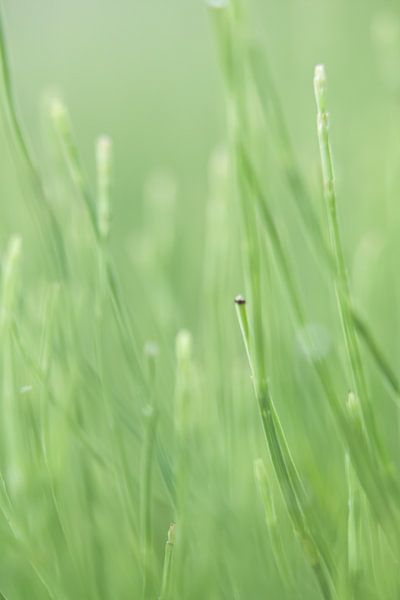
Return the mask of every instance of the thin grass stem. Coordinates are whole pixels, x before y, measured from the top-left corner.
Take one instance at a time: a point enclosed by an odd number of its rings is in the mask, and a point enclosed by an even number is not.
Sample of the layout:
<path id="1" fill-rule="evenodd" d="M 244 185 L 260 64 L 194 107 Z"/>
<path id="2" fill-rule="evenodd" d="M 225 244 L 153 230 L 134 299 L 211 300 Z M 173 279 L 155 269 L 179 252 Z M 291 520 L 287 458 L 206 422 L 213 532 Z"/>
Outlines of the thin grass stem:
<path id="1" fill-rule="evenodd" d="M 175 540 L 176 530 L 176 526 L 173 522 L 169 527 L 167 539 L 165 547 L 165 552 L 161 587 L 161 591 L 159 596 L 159 600 L 170 600 L 171 596 L 172 580 L 172 571 L 173 555 Z"/>

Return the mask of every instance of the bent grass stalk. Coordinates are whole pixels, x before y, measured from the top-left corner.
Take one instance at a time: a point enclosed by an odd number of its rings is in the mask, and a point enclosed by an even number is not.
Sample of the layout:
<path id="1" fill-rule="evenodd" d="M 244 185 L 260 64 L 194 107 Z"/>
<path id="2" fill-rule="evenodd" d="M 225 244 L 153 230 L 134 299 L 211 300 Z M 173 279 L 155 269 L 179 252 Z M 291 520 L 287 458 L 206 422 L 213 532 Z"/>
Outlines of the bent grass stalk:
<path id="1" fill-rule="evenodd" d="M 388 486 L 392 486 L 391 480 L 384 485 L 385 473 L 379 476 L 380 470 L 375 454 L 371 452 L 368 431 L 355 442 L 341 403 L 338 399 L 330 374 L 328 365 L 321 359 L 313 362 L 313 366 L 346 441 L 351 450 L 355 467 L 371 501 L 375 507 L 375 514 L 380 514 L 379 521 L 384 524 L 387 535 L 392 538 L 392 543 L 397 544 L 392 525 L 397 521 L 396 510 L 391 503 L 388 497 Z M 281 278 L 287 290 L 296 323 L 299 327 L 303 327 L 306 322 L 305 314 L 280 236 L 272 214 L 268 207 L 268 203 L 258 179 L 257 173 L 252 164 L 252 158 L 244 143 L 239 141 L 237 145 L 239 174 L 240 172 L 239 185 L 244 179 L 243 187 L 252 195 L 256 201 L 271 242 L 271 246 L 278 265 Z M 312 339 L 308 342 L 312 346 Z M 251 235 L 251 230 L 247 235 Z"/>
<path id="2" fill-rule="evenodd" d="M 238 320 L 249 361 L 249 366 L 255 394 L 257 399 L 265 438 L 280 489 L 295 531 L 299 538 L 304 554 L 314 573 L 319 584 L 323 597 L 327 599 L 336 597 L 329 561 L 322 553 L 321 549 L 312 532 L 312 528 L 307 521 L 306 512 L 304 505 L 304 492 L 295 467 L 292 461 L 287 445 L 271 395 L 267 378 L 259 373 L 260 362 L 253 359 L 253 353 L 249 350 L 252 343 L 249 330 L 246 303 L 242 296 L 238 296 L 235 301 Z"/>

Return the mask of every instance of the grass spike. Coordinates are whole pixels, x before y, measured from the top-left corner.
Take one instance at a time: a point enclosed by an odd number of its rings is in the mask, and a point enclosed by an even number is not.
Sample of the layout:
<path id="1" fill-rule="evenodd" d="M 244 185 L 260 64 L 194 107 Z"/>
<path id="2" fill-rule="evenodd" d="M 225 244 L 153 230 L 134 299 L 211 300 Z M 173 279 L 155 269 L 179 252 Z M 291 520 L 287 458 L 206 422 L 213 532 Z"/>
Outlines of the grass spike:
<path id="1" fill-rule="evenodd" d="M 172 523 L 169 528 L 165 548 L 165 552 L 161 588 L 161 592 L 158 600 L 171 600 L 172 575 L 172 567 L 174 546 L 175 542 L 176 530 L 176 524 Z"/>

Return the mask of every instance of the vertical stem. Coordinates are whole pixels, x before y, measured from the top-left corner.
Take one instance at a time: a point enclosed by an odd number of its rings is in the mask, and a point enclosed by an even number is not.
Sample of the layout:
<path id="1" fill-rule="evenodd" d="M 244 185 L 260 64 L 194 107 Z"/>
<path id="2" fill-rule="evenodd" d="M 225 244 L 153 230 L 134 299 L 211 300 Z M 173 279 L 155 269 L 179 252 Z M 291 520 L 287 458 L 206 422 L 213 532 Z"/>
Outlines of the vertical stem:
<path id="1" fill-rule="evenodd" d="M 3 464 L 6 482 L 13 494 L 17 491 L 21 476 L 20 453 L 20 424 L 19 405 L 15 393 L 14 370 L 12 335 L 12 325 L 14 318 L 17 285 L 21 248 L 21 237 L 13 236 L 9 241 L 2 265 L 1 292 L 0 319 L 0 339 L 2 352 L 2 435 L 4 446 Z"/>
<path id="2" fill-rule="evenodd" d="M 175 532 L 176 526 L 173 522 L 169 527 L 168 534 L 165 549 L 164 564 L 163 569 L 161 589 L 159 600 L 169 600 L 170 596 L 171 585 L 172 575 L 172 564 L 173 554 L 175 539 Z"/>
<path id="3" fill-rule="evenodd" d="M 110 190 L 111 186 L 112 158 L 112 140 L 107 136 L 102 136 L 97 140 L 96 149 L 97 183 L 97 227 L 99 234 L 102 239 L 107 240 L 109 236 L 111 216 Z"/>
<path id="4" fill-rule="evenodd" d="M 147 600 L 151 597 L 152 585 L 153 562 L 152 539 L 152 482 L 153 462 L 157 416 L 155 408 L 149 405 L 145 412 L 146 425 L 142 463 L 141 492 L 141 516 L 142 538 L 143 578 L 142 596 L 143 600 Z"/>
<path id="5" fill-rule="evenodd" d="M 144 600 L 151 599 L 153 591 L 153 574 L 154 570 L 153 559 L 152 528 L 152 481 L 154 452 L 156 439 L 156 431 L 158 416 L 158 411 L 155 405 L 154 393 L 155 389 L 155 358 L 158 352 L 158 348 L 154 344 L 148 343 L 145 348 L 145 352 L 148 360 L 149 372 L 149 387 L 151 396 L 149 397 L 148 404 L 144 411 L 145 425 L 145 433 L 143 449 L 141 486 L 141 519 L 142 541 L 143 576 L 142 599 Z"/>
<path id="6" fill-rule="evenodd" d="M 321 161 L 324 195 L 328 211 L 330 238 L 336 269 L 336 279 L 335 284 L 339 310 L 342 322 L 346 346 L 357 394 L 364 406 L 364 415 L 367 420 L 367 427 L 372 429 L 371 434 L 376 430 L 369 408 L 369 399 L 360 352 L 351 315 L 351 299 L 347 273 L 343 252 L 337 214 L 337 208 L 335 178 L 330 137 L 330 130 L 329 114 L 327 110 L 327 84 L 324 66 L 319 64 L 315 69 L 314 86 L 317 108 L 317 128 Z"/>
<path id="7" fill-rule="evenodd" d="M 178 595 L 183 593 L 185 574 L 185 567 L 190 541 L 188 535 L 188 503 L 190 454 L 190 423 L 191 411 L 190 402 L 193 396 L 193 341 L 192 334 L 186 330 L 180 330 L 176 338 L 176 376 L 174 406 L 175 458 L 176 504 L 176 520 L 179 531 L 179 551 L 177 559 L 175 573 Z"/>
<path id="8" fill-rule="evenodd" d="M 360 559 L 359 555 L 360 551 L 359 545 L 360 539 L 360 492 L 351 463 L 349 454 L 347 452 L 345 462 L 348 491 L 348 533 L 347 556 L 349 581 L 352 597 L 357 597 L 358 580 L 360 575 Z"/>
<path id="9" fill-rule="evenodd" d="M 238 319 L 249 361 L 249 365 L 253 381 L 254 390 L 258 403 L 265 438 L 280 489 L 295 531 L 299 537 L 305 556 L 315 575 L 324 598 L 329 599 L 333 597 L 333 584 L 330 571 L 329 561 L 322 551 L 312 532 L 305 513 L 303 501 L 304 495 L 301 483 L 291 457 L 273 402 L 268 383 L 266 378 L 261 379 L 255 367 L 250 348 L 250 335 L 245 299 L 241 296 L 236 296 L 236 302 Z"/>

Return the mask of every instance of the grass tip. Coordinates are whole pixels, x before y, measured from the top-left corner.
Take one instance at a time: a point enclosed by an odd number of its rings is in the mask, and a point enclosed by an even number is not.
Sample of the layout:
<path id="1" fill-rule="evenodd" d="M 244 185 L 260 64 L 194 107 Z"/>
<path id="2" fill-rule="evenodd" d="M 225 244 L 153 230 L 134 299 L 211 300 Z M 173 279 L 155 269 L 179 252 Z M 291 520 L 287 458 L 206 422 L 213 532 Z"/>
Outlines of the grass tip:
<path id="1" fill-rule="evenodd" d="M 97 146 L 99 150 L 99 151 L 108 152 L 112 144 L 112 140 L 111 137 L 105 134 L 101 134 L 97 139 Z"/>
<path id="2" fill-rule="evenodd" d="M 224 146 L 217 146 L 214 150 L 210 158 L 209 165 L 209 172 L 212 177 L 223 178 L 227 177 L 229 165 L 229 156 L 227 150 Z"/>
<path id="3" fill-rule="evenodd" d="M 245 305 L 246 303 L 246 299 L 241 295 L 237 295 L 234 300 L 235 304 L 240 306 L 241 305 Z"/>
<path id="4" fill-rule="evenodd" d="M 19 234 L 13 234 L 10 238 L 7 247 L 7 252 L 8 256 L 16 256 L 20 253 L 22 245 L 22 236 Z"/>
<path id="5" fill-rule="evenodd" d="M 110 162 L 110 157 L 112 150 L 112 140 L 110 136 L 104 135 L 100 135 L 96 141 L 96 151 L 97 161 L 100 168 L 107 168 Z"/>
<path id="6" fill-rule="evenodd" d="M 315 67 L 315 78 L 322 81 L 326 80 L 325 66 L 322 64 L 317 64 Z"/>
<path id="7" fill-rule="evenodd" d="M 62 121 L 66 118 L 67 114 L 67 110 L 66 106 L 59 96 L 54 96 L 49 99 L 49 109 L 50 115 L 52 119 L 55 123 Z"/>
<path id="8" fill-rule="evenodd" d="M 314 78 L 314 88 L 317 105 L 319 114 L 326 112 L 326 92 L 327 84 L 326 73 L 325 68 L 323 64 L 319 64 L 315 67 Z"/>
<path id="9" fill-rule="evenodd" d="M 18 234 L 13 234 L 10 238 L 8 242 L 2 259 L 3 277 L 5 279 L 7 279 L 9 273 L 13 271 L 15 265 L 18 261 L 21 253 L 22 245 L 22 237 Z"/>
<path id="10" fill-rule="evenodd" d="M 172 522 L 169 527 L 167 537 L 167 542 L 168 544 L 172 545 L 175 543 L 176 531 L 176 523 Z"/>
<path id="11" fill-rule="evenodd" d="M 347 400 L 346 405 L 348 415 L 351 420 L 358 423 L 362 421 L 362 415 L 360 403 L 359 399 L 353 391 L 349 391 L 347 396 Z"/>
<path id="12" fill-rule="evenodd" d="M 192 350 L 192 345 L 193 341 L 191 333 L 187 330 L 183 329 L 178 332 L 176 339 L 176 353 L 179 360 L 184 360 L 191 356 Z"/>
<path id="13" fill-rule="evenodd" d="M 229 0 L 206 0 L 206 5 L 212 9 L 221 9 L 226 8 L 229 4 Z"/>

